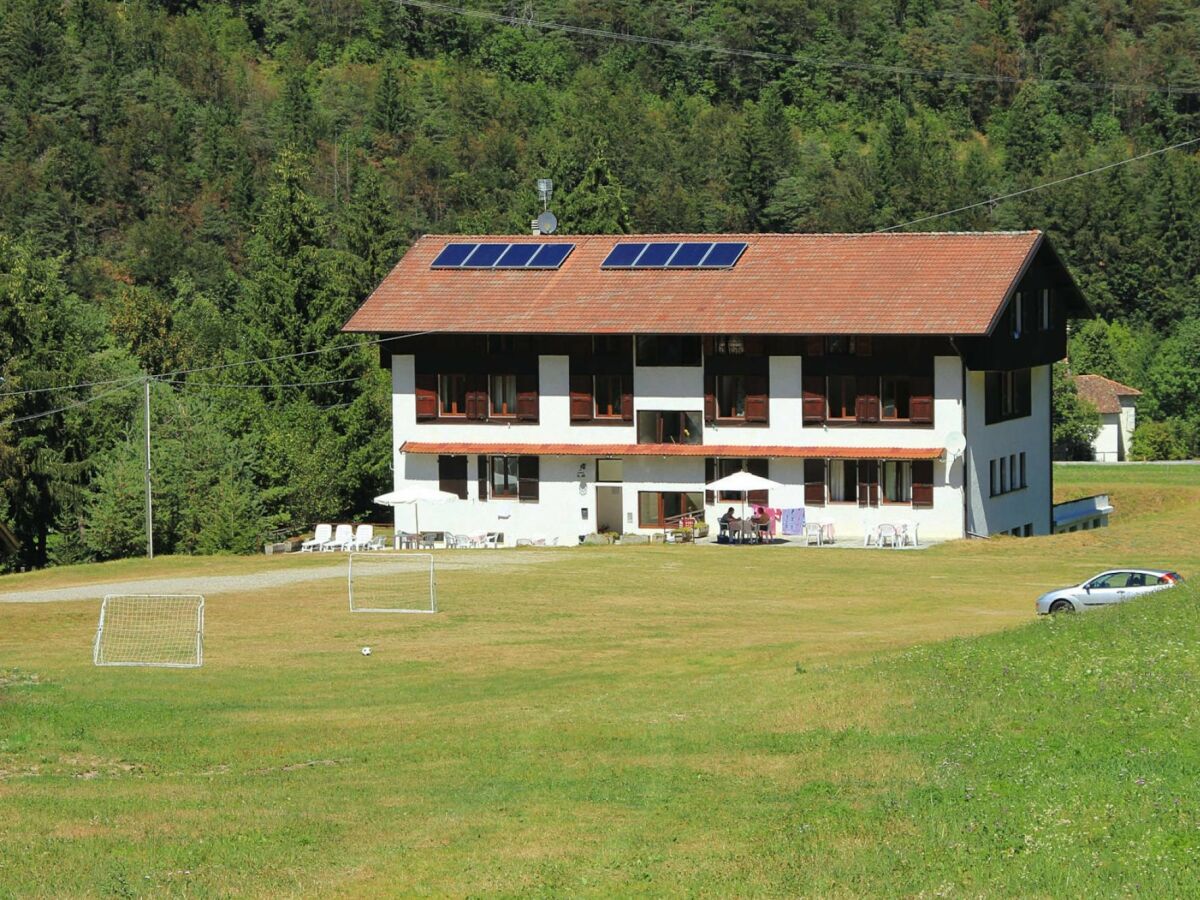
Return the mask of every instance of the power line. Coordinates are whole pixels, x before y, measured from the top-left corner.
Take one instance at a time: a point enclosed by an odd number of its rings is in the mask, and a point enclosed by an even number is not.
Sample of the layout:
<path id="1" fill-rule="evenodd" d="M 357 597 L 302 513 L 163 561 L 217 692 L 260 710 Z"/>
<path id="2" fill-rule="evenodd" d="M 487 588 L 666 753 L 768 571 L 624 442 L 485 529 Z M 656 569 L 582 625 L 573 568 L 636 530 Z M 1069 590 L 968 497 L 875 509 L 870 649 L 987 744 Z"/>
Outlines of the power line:
<path id="1" fill-rule="evenodd" d="M 345 384 L 359 381 L 368 376 L 362 375 L 352 378 L 275 384 L 271 383 L 244 383 L 240 384 L 217 382 L 210 383 L 189 381 L 184 379 L 157 379 L 162 382 L 191 390 L 198 389 L 204 390 L 229 388 L 240 389 L 290 388 Z"/>
<path id="2" fill-rule="evenodd" d="M 136 383 L 140 383 L 144 379 L 139 379 L 135 382 L 130 382 L 92 396 L 61 407 L 7 420 L 0 423 L 0 427 L 5 427 L 10 425 L 34 420 L 64 412 L 88 405 L 103 398 L 119 392 Z"/>
<path id="3" fill-rule="evenodd" d="M 1166 86 L 1112 82 L 1095 82 L 1019 76 L 992 75 L 951 70 L 938 70 L 814 56 L 803 56 L 725 47 L 718 45 L 612 31 L 557 22 L 540 21 L 531 17 L 508 15 L 425 0 L 395 0 L 398 4 L 437 13 L 480 19 L 507 25 L 527 27 L 597 38 L 766 61 L 800 64 L 928 78 L 1018 85 L 1030 83 L 1108 92 L 1157 93 L 1185 96 L 1200 95 L 1200 89 L 1187 90 Z"/>
<path id="4" fill-rule="evenodd" d="M 128 384 L 139 383 L 144 376 L 139 375 L 127 378 L 88 382 L 84 382 L 72 385 L 39 388 L 15 391 L 0 392 L 0 400 L 9 397 L 26 396 L 36 394 L 62 391 L 119 384 Z"/>

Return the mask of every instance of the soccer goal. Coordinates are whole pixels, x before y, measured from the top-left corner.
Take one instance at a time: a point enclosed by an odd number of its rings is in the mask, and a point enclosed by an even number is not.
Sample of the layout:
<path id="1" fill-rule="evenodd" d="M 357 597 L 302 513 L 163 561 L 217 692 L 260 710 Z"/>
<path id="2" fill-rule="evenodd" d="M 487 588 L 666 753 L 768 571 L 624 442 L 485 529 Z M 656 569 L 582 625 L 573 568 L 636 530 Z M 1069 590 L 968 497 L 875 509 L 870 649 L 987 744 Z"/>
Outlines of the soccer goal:
<path id="1" fill-rule="evenodd" d="M 423 553 L 372 553 L 350 553 L 348 571 L 349 604 L 351 612 L 402 613 L 434 613 L 438 612 L 433 555 Z"/>
<path id="2" fill-rule="evenodd" d="M 203 661 L 204 597 L 199 595 L 106 595 L 103 600 L 94 646 L 94 664 L 98 666 L 200 667 Z"/>

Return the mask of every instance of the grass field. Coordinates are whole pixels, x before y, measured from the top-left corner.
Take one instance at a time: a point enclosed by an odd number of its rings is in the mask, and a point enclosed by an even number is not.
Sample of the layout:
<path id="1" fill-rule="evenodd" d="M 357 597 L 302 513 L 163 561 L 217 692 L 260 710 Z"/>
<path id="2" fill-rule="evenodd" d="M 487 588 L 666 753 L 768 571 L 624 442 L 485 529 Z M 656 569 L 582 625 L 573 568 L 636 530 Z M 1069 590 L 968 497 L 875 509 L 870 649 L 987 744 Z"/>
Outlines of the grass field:
<path id="1" fill-rule="evenodd" d="M 1200 582 L 1200 467 L 1059 468 L 1056 488 L 1063 497 L 1108 490 L 1119 507 L 1112 528 L 1057 537 L 961 542 L 918 552 L 684 546 L 503 551 L 505 566 L 483 566 L 483 552 L 439 553 L 439 616 L 354 616 L 346 611 L 344 581 L 334 579 L 208 598 L 205 668 L 196 671 L 95 669 L 89 656 L 99 602 L 0 604 L 0 896 L 527 894 L 997 895 L 1193 895 L 1200 880 L 1200 598 L 1188 589 L 1086 616 L 1035 620 L 1032 600 L 1041 591 L 1119 564 L 1167 565 Z M 329 563 L 325 557 L 122 562 L 0 578 L 0 593 L 146 577 L 251 573 Z"/>

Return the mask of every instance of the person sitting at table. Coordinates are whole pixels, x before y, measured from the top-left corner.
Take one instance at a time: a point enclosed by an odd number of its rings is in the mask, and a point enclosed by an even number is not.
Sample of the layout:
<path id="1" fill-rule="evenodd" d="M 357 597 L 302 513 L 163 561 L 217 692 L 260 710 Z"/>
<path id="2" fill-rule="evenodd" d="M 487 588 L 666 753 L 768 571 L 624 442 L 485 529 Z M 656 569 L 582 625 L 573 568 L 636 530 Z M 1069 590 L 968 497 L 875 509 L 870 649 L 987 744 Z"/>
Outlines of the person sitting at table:
<path id="1" fill-rule="evenodd" d="M 733 507 L 729 507 L 725 513 L 719 519 L 719 533 L 727 535 L 731 534 L 732 530 L 732 523 L 738 520 Z"/>
<path id="2" fill-rule="evenodd" d="M 763 539 L 770 522 L 770 518 L 763 507 L 760 506 L 755 508 L 751 521 L 754 526 L 757 539 L 761 542 Z"/>

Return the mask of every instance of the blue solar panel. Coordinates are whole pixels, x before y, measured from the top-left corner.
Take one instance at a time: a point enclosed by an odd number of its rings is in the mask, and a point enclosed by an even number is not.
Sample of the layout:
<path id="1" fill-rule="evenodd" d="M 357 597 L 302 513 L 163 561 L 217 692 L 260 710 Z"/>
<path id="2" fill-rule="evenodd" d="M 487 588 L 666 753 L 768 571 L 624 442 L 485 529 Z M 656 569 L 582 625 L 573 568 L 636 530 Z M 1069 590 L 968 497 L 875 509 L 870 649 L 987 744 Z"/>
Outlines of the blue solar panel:
<path id="1" fill-rule="evenodd" d="M 463 262 L 475 249 L 477 245 L 473 243 L 451 243 L 446 245 L 432 263 L 432 267 L 436 268 L 461 266 Z"/>
<path id="2" fill-rule="evenodd" d="M 679 245 L 675 243 L 650 243 L 635 264 L 639 267 L 658 267 L 665 266 L 674 254 Z"/>
<path id="3" fill-rule="evenodd" d="M 702 243 L 688 242 L 680 245 L 679 249 L 671 260 L 670 267 L 694 267 L 699 265 L 712 247 L 712 243 Z"/>
<path id="4" fill-rule="evenodd" d="M 555 269 L 561 265 L 574 249 L 574 244 L 564 243 L 557 243 L 553 244 L 544 244 L 538 252 L 528 264 L 528 268 Z"/>
<path id="5" fill-rule="evenodd" d="M 712 249 L 701 265 L 703 268 L 732 267 L 737 261 L 746 248 L 747 243 L 714 243 Z"/>
<path id="6" fill-rule="evenodd" d="M 508 243 L 502 244 L 481 243 L 471 255 L 463 264 L 463 268 L 492 268 L 508 247 Z"/>
<path id="7" fill-rule="evenodd" d="M 538 250 L 541 245 L 533 243 L 512 244 L 496 263 L 496 268 L 520 268 L 525 266 Z"/>
<path id="8" fill-rule="evenodd" d="M 602 268 L 628 267 L 632 266 L 647 245 L 643 243 L 618 243 L 613 249 L 602 264 Z"/>

